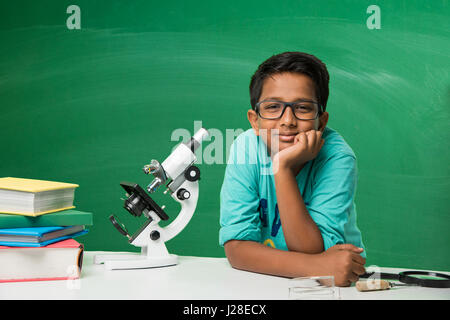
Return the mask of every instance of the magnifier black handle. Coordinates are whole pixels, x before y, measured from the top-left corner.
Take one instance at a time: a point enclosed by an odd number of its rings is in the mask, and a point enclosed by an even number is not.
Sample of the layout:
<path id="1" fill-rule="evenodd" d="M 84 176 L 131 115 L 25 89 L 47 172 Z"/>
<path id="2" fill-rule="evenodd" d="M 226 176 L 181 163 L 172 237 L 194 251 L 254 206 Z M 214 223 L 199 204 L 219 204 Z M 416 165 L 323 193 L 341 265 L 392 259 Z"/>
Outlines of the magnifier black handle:
<path id="1" fill-rule="evenodd" d="M 123 235 L 130 239 L 131 237 L 128 233 L 123 225 L 118 222 L 115 216 L 116 215 L 111 215 L 110 214 L 109 219 L 115 228 Z"/>

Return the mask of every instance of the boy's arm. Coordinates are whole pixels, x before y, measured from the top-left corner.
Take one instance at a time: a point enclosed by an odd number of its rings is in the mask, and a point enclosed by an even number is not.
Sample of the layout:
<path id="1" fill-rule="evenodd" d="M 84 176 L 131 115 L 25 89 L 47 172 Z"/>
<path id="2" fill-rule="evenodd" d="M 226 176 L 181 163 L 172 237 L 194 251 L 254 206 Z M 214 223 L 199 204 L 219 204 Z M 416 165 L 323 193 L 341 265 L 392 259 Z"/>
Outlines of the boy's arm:
<path id="1" fill-rule="evenodd" d="M 288 249 L 292 251 L 307 253 L 319 253 L 324 250 L 324 246 L 322 236 L 318 227 L 310 215 L 305 205 L 294 174 L 289 170 L 280 168 L 274 176 L 277 199 L 281 222 L 283 227 L 283 232 Z"/>
<path id="2" fill-rule="evenodd" d="M 311 262 L 313 256 L 304 253 L 287 251 L 276 249 L 253 241 L 231 240 L 224 245 L 226 255 L 230 263 L 234 268 L 249 271 L 265 274 L 287 277 L 291 277 L 306 276 L 312 274 L 314 269 Z"/>
<path id="3" fill-rule="evenodd" d="M 260 243 L 252 241 L 230 240 L 224 244 L 226 255 L 232 267 L 237 269 L 272 275 L 287 277 L 316 276 L 334 275 L 336 286 L 348 286 L 353 282 L 357 281 L 359 276 L 365 272 L 364 265 L 366 260 L 359 255 L 363 250 L 350 244 L 336 245 L 324 252 L 319 254 L 309 254 L 298 252 L 281 250 L 266 246 Z"/>
<path id="4" fill-rule="evenodd" d="M 274 177 L 279 211 L 285 240 L 289 250 L 307 253 L 321 253 L 324 249 L 324 244 L 320 230 L 310 215 L 305 205 L 295 177 L 307 162 L 315 158 L 323 145 L 322 132 L 312 130 L 307 132 L 302 132 L 296 136 L 294 145 L 279 152 L 273 159 Z"/>

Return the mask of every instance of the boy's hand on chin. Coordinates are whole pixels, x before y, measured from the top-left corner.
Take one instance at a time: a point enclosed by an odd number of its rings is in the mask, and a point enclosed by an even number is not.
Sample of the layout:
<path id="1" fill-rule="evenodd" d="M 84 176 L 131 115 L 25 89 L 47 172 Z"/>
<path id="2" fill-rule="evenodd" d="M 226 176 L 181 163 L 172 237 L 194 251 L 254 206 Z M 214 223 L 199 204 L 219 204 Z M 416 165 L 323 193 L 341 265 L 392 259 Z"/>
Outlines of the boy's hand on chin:
<path id="1" fill-rule="evenodd" d="M 274 169 L 290 170 L 295 172 L 307 162 L 315 158 L 318 154 L 324 143 L 324 139 L 322 139 L 322 131 L 315 130 L 311 130 L 306 132 L 301 132 L 295 136 L 293 144 L 274 155 L 273 160 L 273 165 Z"/>

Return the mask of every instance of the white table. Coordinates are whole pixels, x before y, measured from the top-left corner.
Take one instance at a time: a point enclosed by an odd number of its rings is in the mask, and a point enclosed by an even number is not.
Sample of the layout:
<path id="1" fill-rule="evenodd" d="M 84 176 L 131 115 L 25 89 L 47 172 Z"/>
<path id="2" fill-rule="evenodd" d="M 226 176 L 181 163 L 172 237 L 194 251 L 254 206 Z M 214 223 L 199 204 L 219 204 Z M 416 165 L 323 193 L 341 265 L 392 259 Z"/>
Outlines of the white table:
<path id="1" fill-rule="evenodd" d="M 198 300 L 285 300 L 289 298 L 288 294 L 289 280 L 285 278 L 265 275 L 233 269 L 225 258 L 212 258 L 179 256 L 179 264 L 175 266 L 149 269 L 117 270 L 108 271 L 101 265 L 93 265 L 93 257 L 97 254 L 108 254 L 112 252 L 85 252 L 81 280 L 70 280 L 6 283 L 0 283 L 0 300 L 13 299 L 81 299 L 85 300 L 102 299 Z M 342 300 L 379 299 L 388 300 L 405 299 L 409 300 L 450 299 L 450 289 L 441 289 L 417 287 L 400 287 L 382 291 L 366 292 L 358 292 L 354 286 L 340 289 L 340 295 Z M 396 273 L 409 269 L 381 268 L 382 272 Z"/>

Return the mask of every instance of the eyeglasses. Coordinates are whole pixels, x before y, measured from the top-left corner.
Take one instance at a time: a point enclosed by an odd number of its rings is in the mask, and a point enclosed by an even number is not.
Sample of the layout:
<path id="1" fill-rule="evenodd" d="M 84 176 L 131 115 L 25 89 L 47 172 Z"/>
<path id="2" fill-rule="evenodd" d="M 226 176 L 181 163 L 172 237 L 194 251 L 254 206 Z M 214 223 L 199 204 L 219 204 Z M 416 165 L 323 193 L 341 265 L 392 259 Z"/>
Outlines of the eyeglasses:
<path id="1" fill-rule="evenodd" d="M 266 100 L 257 103 L 255 107 L 256 111 L 261 118 L 266 119 L 272 120 L 281 118 L 285 111 L 287 107 L 290 107 L 293 113 L 298 120 L 313 120 L 317 119 L 320 113 L 319 103 L 309 100 L 301 100 L 294 102 L 285 102 L 273 100 Z"/>

